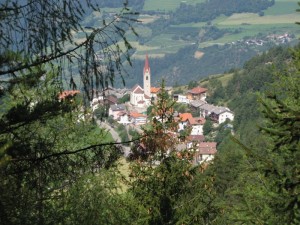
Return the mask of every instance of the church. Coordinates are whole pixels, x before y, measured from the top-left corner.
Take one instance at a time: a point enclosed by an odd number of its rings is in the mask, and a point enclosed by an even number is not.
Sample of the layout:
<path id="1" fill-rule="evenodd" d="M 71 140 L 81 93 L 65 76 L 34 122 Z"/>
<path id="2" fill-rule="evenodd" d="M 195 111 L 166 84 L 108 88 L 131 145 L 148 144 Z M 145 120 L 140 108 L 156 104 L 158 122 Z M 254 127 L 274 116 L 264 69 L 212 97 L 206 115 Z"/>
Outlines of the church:
<path id="1" fill-rule="evenodd" d="M 131 90 L 130 95 L 130 101 L 131 105 L 138 107 L 142 107 L 149 106 L 151 103 L 151 71 L 150 69 L 148 55 L 146 55 L 145 63 L 143 71 L 143 88 L 139 85 L 138 84 L 134 86 Z"/>

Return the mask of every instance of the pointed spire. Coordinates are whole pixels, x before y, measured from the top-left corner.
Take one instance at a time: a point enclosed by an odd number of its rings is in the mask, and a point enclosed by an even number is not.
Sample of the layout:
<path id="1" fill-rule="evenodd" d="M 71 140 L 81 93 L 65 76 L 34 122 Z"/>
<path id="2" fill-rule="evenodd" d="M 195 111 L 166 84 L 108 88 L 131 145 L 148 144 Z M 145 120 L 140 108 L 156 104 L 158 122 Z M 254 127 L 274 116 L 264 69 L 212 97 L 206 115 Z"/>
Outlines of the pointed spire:
<path id="1" fill-rule="evenodd" d="M 149 62 L 148 58 L 148 54 L 146 54 L 146 56 L 144 68 L 144 73 L 146 71 L 150 71 Z"/>

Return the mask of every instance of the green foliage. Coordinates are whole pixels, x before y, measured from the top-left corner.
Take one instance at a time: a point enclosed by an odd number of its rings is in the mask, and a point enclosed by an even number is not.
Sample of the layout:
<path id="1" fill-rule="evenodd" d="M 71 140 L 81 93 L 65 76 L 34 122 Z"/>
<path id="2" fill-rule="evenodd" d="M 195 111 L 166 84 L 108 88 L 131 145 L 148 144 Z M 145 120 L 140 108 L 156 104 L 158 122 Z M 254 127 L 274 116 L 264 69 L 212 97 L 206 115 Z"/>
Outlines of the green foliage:
<path id="1" fill-rule="evenodd" d="M 178 142 L 178 138 L 172 134 L 177 128 L 177 124 L 174 120 L 173 115 L 173 108 L 174 102 L 170 100 L 164 86 L 164 82 L 162 82 L 161 89 L 156 103 L 153 107 L 153 112 L 154 116 L 150 124 L 145 128 L 140 141 L 133 149 L 131 166 L 132 172 L 131 174 L 132 178 L 131 186 L 129 191 L 134 197 L 138 203 L 146 209 L 148 213 L 147 217 L 143 218 L 144 224 L 174 224 L 180 219 L 176 217 L 177 208 L 181 205 L 178 200 L 182 194 L 186 191 L 193 178 L 195 170 L 190 162 L 193 154 L 187 151 L 176 153 L 176 146 Z"/>
<path id="2" fill-rule="evenodd" d="M 215 78 L 211 78 L 213 79 L 209 79 L 208 86 L 208 90 L 212 93 L 208 96 L 207 101 L 213 104 L 217 104 L 221 102 L 224 99 L 226 99 L 226 93 L 224 88 L 220 80 Z"/>
<path id="3" fill-rule="evenodd" d="M 65 208 L 63 214 L 64 216 L 61 222 L 64 224 L 128 224 L 139 224 L 139 218 L 145 216 L 146 212 L 130 194 L 121 194 L 121 187 L 117 184 L 122 178 L 112 170 L 110 171 L 102 171 L 95 176 L 87 176 L 83 177 L 66 192 L 63 199 L 65 203 Z"/>
<path id="4" fill-rule="evenodd" d="M 93 113 L 94 113 L 94 117 L 95 115 L 97 119 L 102 120 L 103 120 L 103 119 L 108 117 L 108 107 L 110 106 L 106 105 L 99 105 L 98 108 L 95 109 Z"/>
<path id="5" fill-rule="evenodd" d="M 135 129 L 129 128 L 128 133 L 131 137 L 132 140 L 138 139 L 140 136 L 140 135 Z"/>
<path id="6" fill-rule="evenodd" d="M 148 117 L 152 117 L 153 115 L 152 116 L 153 107 L 151 104 L 147 109 L 147 115 Z"/>
<path id="7" fill-rule="evenodd" d="M 174 111 L 177 111 L 179 113 L 185 113 L 190 111 L 187 104 L 181 103 L 175 103 L 173 107 L 174 107 Z"/>
<path id="8" fill-rule="evenodd" d="M 188 85 L 188 89 L 191 89 L 198 86 L 198 82 L 193 80 L 189 82 Z"/>
<path id="9" fill-rule="evenodd" d="M 273 201 L 271 205 L 273 212 L 279 215 L 286 224 L 296 224 L 300 222 L 299 211 L 300 202 L 299 201 L 299 193 L 296 191 L 299 190 L 299 173 L 300 145 L 299 141 L 300 131 L 299 125 L 300 123 L 299 118 L 300 108 L 299 101 L 300 93 L 299 80 L 300 70 L 299 61 L 300 57 L 299 52 L 294 52 L 294 62 L 290 69 L 287 73 L 279 75 L 278 78 L 273 87 L 266 95 L 262 103 L 264 107 L 263 112 L 267 120 L 265 124 L 262 127 L 262 131 L 268 136 L 270 136 L 271 147 L 269 149 L 269 160 L 264 164 L 263 171 L 267 180 L 273 183 L 274 187 L 273 191 L 274 193 Z"/>
<path id="10" fill-rule="evenodd" d="M 206 135 L 210 134 L 213 130 L 213 122 L 209 119 L 211 118 L 206 118 L 206 120 L 203 126 L 203 134 Z"/>
<path id="11" fill-rule="evenodd" d="M 118 124 L 116 129 L 120 137 L 122 142 L 126 142 L 129 141 L 129 138 L 126 127 L 122 124 Z M 127 143 L 126 145 L 128 145 Z"/>
<path id="12" fill-rule="evenodd" d="M 0 123 L 0 224 L 59 224 L 63 222 L 65 205 L 62 199 L 68 188 L 82 176 L 112 167 L 121 154 L 121 148 L 103 144 L 111 141 L 104 131 L 94 124 L 84 105 L 83 95 L 88 98 L 93 88 L 104 88 L 113 83 L 116 75 L 122 70 L 120 57 L 130 62 L 128 51 L 131 47 L 126 39 L 124 30 L 132 29 L 131 22 L 135 19 L 126 7 L 118 14 L 118 18 L 110 18 L 107 24 L 104 20 L 102 26 L 83 28 L 82 21 L 86 14 L 96 11 L 100 13 L 100 8 L 92 1 L 14 1 L 3 1 L 0 6 L 1 16 L 0 23 L 2 35 L 0 37 L 0 81 L 1 89 L 0 100 L 1 104 Z M 59 93 L 66 88 L 76 89 L 79 82 L 75 81 L 75 76 L 79 76 L 84 94 L 76 97 L 70 96 L 59 98 Z M 80 44 L 76 39 L 75 33 L 83 34 Z M 119 44 L 122 40 L 125 44 L 125 48 L 120 51 Z M 67 221 L 72 225 L 76 221 Z M 106 59 L 100 61 L 98 56 Z M 107 36 L 111 32 L 115 35 Z M 125 12 L 127 16 L 122 18 Z"/>
<path id="13" fill-rule="evenodd" d="M 218 145 L 219 144 L 227 137 L 231 134 L 231 131 L 233 127 L 231 127 L 232 125 L 228 122 L 231 122 L 227 119 L 228 120 L 218 126 L 217 131 L 217 136 L 216 134 L 215 143 L 216 141 Z"/>
<path id="14" fill-rule="evenodd" d="M 118 99 L 118 104 L 122 104 L 130 101 L 130 96 L 131 95 L 127 94 L 125 95 L 121 98 Z"/>
<path id="15" fill-rule="evenodd" d="M 174 91 L 173 90 L 173 94 L 183 94 L 183 90 L 180 88 Z M 177 85 L 178 85 L 178 84 L 177 83 Z M 175 86 L 174 85 L 174 87 L 175 87 Z"/>
<path id="16" fill-rule="evenodd" d="M 294 57 L 291 64 L 287 59 L 291 59 L 290 55 L 284 50 L 275 49 L 264 55 L 256 57 L 245 65 L 246 71 L 236 73 L 229 83 L 228 91 L 231 87 L 231 82 L 235 83 L 235 91 L 227 94 L 233 96 L 230 105 L 235 108 L 235 127 L 240 140 L 226 136 L 218 146 L 218 155 L 211 169 L 214 174 L 215 182 L 217 205 L 223 209 L 223 213 L 218 215 L 217 219 L 228 223 L 257 224 L 278 224 L 278 220 L 282 224 L 297 224 L 299 220 L 299 197 L 297 193 L 299 170 L 299 131 L 297 115 L 299 114 L 299 58 L 298 47 L 294 51 Z M 266 93 L 258 100 L 253 91 L 258 91 Z M 264 62 L 271 62 L 276 66 L 276 70 L 268 68 L 270 63 Z M 216 139 L 223 135 L 224 127 L 220 126 L 220 132 Z M 288 69 L 284 70 L 284 64 L 279 62 L 288 62 Z M 255 77 L 255 69 L 261 77 Z M 261 104 L 263 114 L 258 111 Z M 273 76 L 275 71 L 277 75 Z"/>
<path id="17" fill-rule="evenodd" d="M 114 125 L 115 123 L 115 121 L 112 116 L 110 116 L 107 118 L 107 122 L 111 125 Z"/>
<path id="18" fill-rule="evenodd" d="M 173 154 L 163 159 L 157 167 L 145 167 L 138 164 L 134 165 L 133 168 L 134 180 L 130 192 L 144 208 L 148 211 L 148 215 L 145 219 L 145 224 L 174 224 L 182 218 L 176 218 L 176 212 L 178 211 L 178 207 L 181 207 L 179 199 L 186 191 L 188 189 L 193 177 L 195 170 L 187 159 L 183 160 L 179 158 L 176 155 Z"/>

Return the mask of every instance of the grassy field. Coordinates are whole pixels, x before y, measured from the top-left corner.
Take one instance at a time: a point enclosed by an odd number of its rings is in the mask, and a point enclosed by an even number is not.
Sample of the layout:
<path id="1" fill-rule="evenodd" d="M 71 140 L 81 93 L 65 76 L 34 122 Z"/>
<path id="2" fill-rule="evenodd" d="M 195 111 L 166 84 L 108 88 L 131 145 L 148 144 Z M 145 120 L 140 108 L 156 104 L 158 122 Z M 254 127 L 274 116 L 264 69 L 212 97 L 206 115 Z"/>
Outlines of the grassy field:
<path id="1" fill-rule="evenodd" d="M 140 45 L 136 42 L 131 42 L 132 46 L 138 49 L 137 53 L 133 56 L 139 58 L 140 55 L 144 56 L 146 53 L 151 54 L 152 57 L 162 57 L 167 53 L 174 53 L 178 51 L 181 48 L 188 45 L 193 44 L 193 42 L 178 40 L 180 41 L 176 41 L 172 40 L 172 38 L 173 34 L 163 34 L 155 37 L 144 45 Z"/>
<path id="2" fill-rule="evenodd" d="M 164 1 L 158 0 L 146 0 L 145 3 L 143 10 L 148 10 L 169 11 L 173 11 L 177 8 L 179 7 L 180 3 L 193 4 L 204 2 L 206 0 L 162 0 Z M 297 7 L 297 4 L 298 0 L 275 0 L 275 2 L 274 6 L 270 7 L 269 9 L 265 10 L 265 15 L 282 15 L 287 14 L 294 13 Z"/>
<path id="3" fill-rule="evenodd" d="M 168 11 L 173 11 L 177 8 L 179 7 L 180 3 L 193 4 L 194 4 L 206 1 L 204 0 L 146 0 L 145 3 L 143 10 L 149 10 Z"/>
<path id="4" fill-rule="evenodd" d="M 129 164 L 124 157 L 123 157 L 118 160 L 118 168 L 121 174 L 124 178 L 124 179 L 129 180 L 130 171 Z M 121 192 L 127 192 L 125 191 L 129 188 L 128 187 L 125 182 L 124 182 L 120 180 Z"/>
<path id="5" fill-rule="evenodd" d="M 232 25 L 253 24 L 261 24 L 259 25 L 268 24 L 292 24 L 296 22 L 296 21 L 300 21 L 300 13 L 296 13 L 280 15 L 268 15 L 260 17 L 258 14 L 250 13 L 242 13 L 240 14 L 234 14 L 231 16 L 218 23 L 218 25 Z"/>
<path id="6" fill-rule="evenodd" d="M 209 77 L 202 79 L 199 81 L 198 82 L 199 86 L 204 87 L 206 87 L 207 86 L 210 79 L 216 79 L 220 81 L 221 81 L 223 87 L 226 87 L 229 81 L 230 80 L 231 80 L 234 74 L 233 73 L 230 73 L 226 74 L 220 74 L 210 75 Z M 184 85 L 182 86 L 174 87 L 174 91 L 181 90 L 184 92 L 186 92 L 188 89 L 188 85 Z"/>
<path id="7" fill-rule="evenodd" d="M 281 15 L 295 13 L 295 11 L 298 7 L 299 9 L 297 2 L 299 1 L 297 0 L 275 0 L 275 2 L 274 6 L 271 7 L 264 11 L 265 13 L 265 15 Z"/>
<path id="8" fill-rule="evenodd" d="M 209 79 L 216 79 L 220 81 L 221 81 L 223 87 L 226 87 L 229 81 L 230 80 L 231 80 L 234 74 L 232 73 L 229 74 L 211 75 L 209 77 L 204 79 L 199 82 L 200 84 L 200 86 L 206 86 L 208 83 Z"/>

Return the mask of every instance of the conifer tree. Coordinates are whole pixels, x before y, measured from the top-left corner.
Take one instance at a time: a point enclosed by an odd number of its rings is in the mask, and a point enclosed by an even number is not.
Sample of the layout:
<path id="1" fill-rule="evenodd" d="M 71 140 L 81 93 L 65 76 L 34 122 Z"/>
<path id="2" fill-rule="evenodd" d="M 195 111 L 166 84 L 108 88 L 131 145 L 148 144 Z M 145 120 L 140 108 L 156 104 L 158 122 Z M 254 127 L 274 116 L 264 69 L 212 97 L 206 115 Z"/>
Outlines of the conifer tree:
<path id="1" fill-rule="evenodd" d="M 300 98 L 300 52 L 295 50 L 293 62 L 286 73 L 277 75 L 278 79 L 272 87 L 272 89 L 267 93 L 262 101 L 263 107 L 263 112 L 267 120 L 265 125 L 260 129 L 269 136 L 272 146 L 268 149 L 269 153 L 268 158 L 263 169 L 264 175 L 273 187 L 271 196 L 272 200 L 271 206 L 274 214 L 278 215 L 284 224 L 300 224 L 300 203 L 299 199 L 300 181 L 300 104 L 299 100 Z"/>
<path id="2" fill-rule="evenodd" d="M 94 88 L 103 89 L 113 84 L 117 74 L 122 78 L 122 63 L 127 60 L 130 64 L 128 51 L 131 47 L 126 38 L 126 32 L 132 28 L 131 23 L 135 21 L 134 16 L 126 6 L 114 17 L 103 20 L 94 26 L 85 26 L 84 19 L 87 15 L 95 11 L 101 15 L 100 9 L 95 1 L 67 0 L 9 0 L 0 2 L 0 104 L 0 224 L 60 224 L 59 218 L 62 214 L 63 205 L 61 201 L 63 192 L 75 183 L 79 177 L 104 169 L 111 167 L 121 153 L 120 148 L 116 146 L 112 147 L 104 143 L 107 139 L 106 132 L 97 128 L 89 118 L 84 102 L 92 96 L 90 90 Z M 59 93 L 65 89 L 80 89 L 81 97 L 68 97 L 59 100 Z M 122 41 L 126 47 L 121 49 L 119 45 Z"/>
<path id="3" fill-rule="evenodd" d="M 148 126 L 144 128 L 144 132 L 142 135 L 141 142 L 136 145 L 139 150 L 134 152 L 132 159 L 135 159 L 131 163 L 132 173 L 131 171 L 132 181 L 130 191 L 136 200 L 147 210 L 148 214 L 144 219 L 143 224 L 174 224 L 180 219 L 175 217 L 178 209 L 180 196 L 185 193 L 187 188 L 193 177 L 195 170 L 191 163 L 192 154 L 187 151 L 177 151 L 177 145 L 179 140 L 174 131 L 178 129 L 177 124 L 173 117 L 173 106 L 174 102 L 170 100 L 164 86 L 163 81 L 157 101 L 153 108 L 153 112 L 154 117 Z"/>

